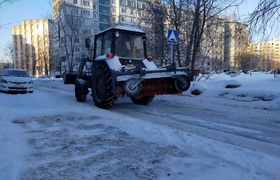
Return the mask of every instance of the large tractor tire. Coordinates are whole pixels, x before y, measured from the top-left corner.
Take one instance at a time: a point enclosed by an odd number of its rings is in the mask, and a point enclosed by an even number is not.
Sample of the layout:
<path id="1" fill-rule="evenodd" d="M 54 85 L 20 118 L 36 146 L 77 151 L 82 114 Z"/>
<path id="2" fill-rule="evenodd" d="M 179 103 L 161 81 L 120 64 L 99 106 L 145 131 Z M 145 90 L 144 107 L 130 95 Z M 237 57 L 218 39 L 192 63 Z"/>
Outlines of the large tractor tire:
<path id="1" fill-rule="evenodd" d="M 92 85 L 91 83 L 92 90 L 92 94 L 93 100 L 96 106 L 105 109 L 107 109 L 113 106 L 118 97 L 117 92 L 113 92 L 113 88 L 111 71 L 107 65 L 103 62 L 98 62 L 100 63 L 94 63 L 92 67 Z"/>
<path id="2" fill-rule="evenodd" d="M 87 98 L 87 92 L 88 90 L 85 85 L 83 85 L 78 81 L 76 81 L 75 84 L 75 96 L 77 101 L 80 102 L 85 102 Z"/>
<path id="3" fill-rule="evenodd" d="M 131 97 L 132 102 L 139 105 L 148 105 L 151 101 L 152 103 L 152 101 L 154 97 L 155 96 L 145 96 L 141 97 Z"/>

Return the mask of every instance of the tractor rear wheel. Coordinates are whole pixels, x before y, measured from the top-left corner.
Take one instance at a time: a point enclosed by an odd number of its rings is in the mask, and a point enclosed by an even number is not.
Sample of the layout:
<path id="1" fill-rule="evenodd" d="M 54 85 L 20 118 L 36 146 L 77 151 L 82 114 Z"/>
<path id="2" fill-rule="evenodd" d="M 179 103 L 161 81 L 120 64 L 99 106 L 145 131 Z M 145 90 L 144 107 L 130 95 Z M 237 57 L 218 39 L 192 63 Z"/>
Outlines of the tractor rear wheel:
<path id="1" fill-rule="evenodd" d="M 116 92 L 113 92 L 113 88 L 111 71 L 109 67 L 103 62 L 99 63 L 94 63 L 92 67 L 92 85 L 91 83 L 92 90 L 92 94 L 93 100 L 96 106 L 105 109 L 107 109 L 113 106 L 118 97 Z"/>
<path id="2" fill-rule="evenodd" d="M 140 97 L 131 97 L 132 102 L 139 105 L 148 105 L 151 101 L 152 103 L 152 101 L 154 97 L 155 96 L 144 96 Z"/>

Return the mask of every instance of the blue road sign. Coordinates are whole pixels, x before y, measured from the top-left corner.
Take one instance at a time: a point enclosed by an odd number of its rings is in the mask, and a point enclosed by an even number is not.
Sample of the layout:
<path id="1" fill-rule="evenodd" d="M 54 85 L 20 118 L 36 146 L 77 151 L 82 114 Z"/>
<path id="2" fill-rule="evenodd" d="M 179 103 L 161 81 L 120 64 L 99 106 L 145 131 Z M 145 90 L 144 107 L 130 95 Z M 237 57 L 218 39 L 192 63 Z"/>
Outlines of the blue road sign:
<path id="1" fill-rule="evenodd" d="M 42 68 L 40 66 L 36 66 L 36 69 L 39 70 Z"/>
<path id="2" fill-rule="evenodd" d="M 169 29 L 168 30 L 168 37 L 167 35 L 168 39 L 168 43 L 171 44 L 178 44 L 178 31 L 177 30 Z"/>

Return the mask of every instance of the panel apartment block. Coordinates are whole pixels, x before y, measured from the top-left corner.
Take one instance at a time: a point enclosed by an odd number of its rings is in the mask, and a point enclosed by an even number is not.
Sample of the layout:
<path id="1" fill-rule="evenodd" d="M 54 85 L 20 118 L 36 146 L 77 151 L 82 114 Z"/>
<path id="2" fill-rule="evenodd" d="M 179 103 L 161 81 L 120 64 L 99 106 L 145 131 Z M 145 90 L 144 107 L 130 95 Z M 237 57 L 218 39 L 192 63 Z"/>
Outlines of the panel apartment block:
<path id="1" fill-rule="evenodd" d="M 13 55 L 14 67 L 24 69 L 34 76 L 38 76 L 43 74 L 47 75 L 51 75 L 51 64 L 50 60 L 52 56 L 53 48 L 53 34 L 52 27 L 53 23 L 52 20 L 46 19 L 36 19 L 34 20 L 26 20 L 22 21 L 22 25 L 17 26 L 13 26 L 12 32 L 13 38 Z"/>

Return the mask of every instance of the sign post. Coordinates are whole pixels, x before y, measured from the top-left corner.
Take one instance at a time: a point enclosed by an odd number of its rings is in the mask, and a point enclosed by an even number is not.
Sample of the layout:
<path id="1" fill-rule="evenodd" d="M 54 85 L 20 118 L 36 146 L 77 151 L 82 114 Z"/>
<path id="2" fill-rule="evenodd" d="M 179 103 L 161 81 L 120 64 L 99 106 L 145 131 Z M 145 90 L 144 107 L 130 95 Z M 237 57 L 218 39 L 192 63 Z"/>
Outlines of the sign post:
<path id="1" fill-rule="evenodd" d="M 178 32 L 177 30 L 169 29 L 168 30 L 168 36 L 167 34 L 168 40 L 168 44 L 171 44 L 171 52 L 170 63 L 173 64 L 174 69 L 175 67 L 175 63 L 173 61 L 173 46 L 174 44 L 178 44 Z"/>

